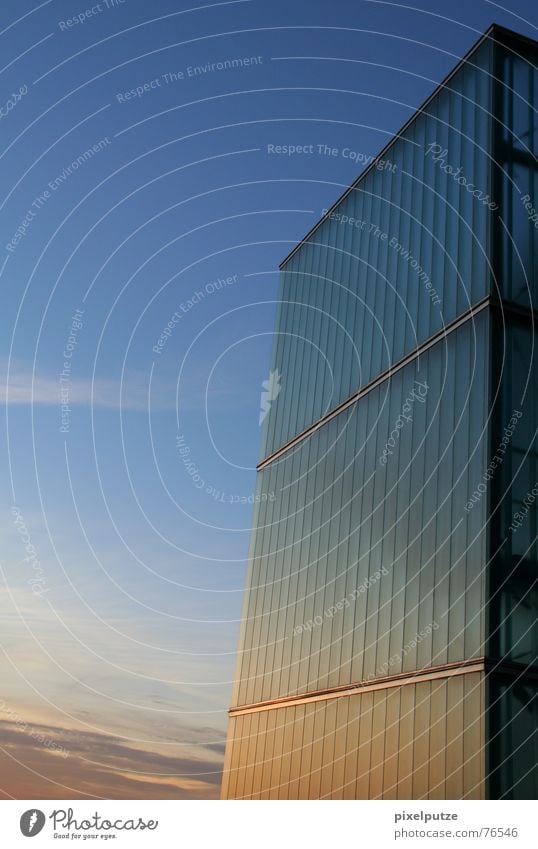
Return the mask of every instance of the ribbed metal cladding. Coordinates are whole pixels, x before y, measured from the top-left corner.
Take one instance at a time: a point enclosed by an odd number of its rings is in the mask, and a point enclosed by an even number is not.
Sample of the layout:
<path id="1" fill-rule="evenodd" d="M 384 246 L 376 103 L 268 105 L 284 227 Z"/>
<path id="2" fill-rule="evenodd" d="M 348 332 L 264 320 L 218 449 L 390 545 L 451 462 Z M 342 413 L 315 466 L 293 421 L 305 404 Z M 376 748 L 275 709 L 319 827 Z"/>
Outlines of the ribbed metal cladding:
<path id="1" fill-rule="evenodd" d="M 482 798 L 484 782 L 484 677 L 480 672 L 332 700 L 233 717 L 230 721 L 235 746 L 225 773 L 225 796 L 229 798 L 284 799 L 358 799 Z"/>
<path id="2" fill-rule="evenodd" d="M 460 170 L 487 196 L 491 196 L 491 174 L 489 153 L 491 84 L 491 45 L 488 40 L 473 54 L 472 61 L 458 72 L 382 156 L 391 168 L 373 169 L 283 265 L 280 314 L 277 322 L 274 365 L 284 376 L 277 414 L 268 418 L 263 455 L 267 456 L 427 339 L 490 292 L 488 258 L 491 209 L 465 189 L 434 160 L 434 143 L 444 152 L 444 163 Z"/>
<path id="3" fill-rule="evenodd" d="M 223 783 L 224 798 L 532 798 L 538 791 L 537 689 L 528 667 L 538 668 L 536 517 L 518 538 L 510 537 L 509 524 L 538 473 L 536 444 L 538 369 L 532 335 L 536 234 L 510 182 L 517 176 L 523 187 L 536 188 L 536 136 L 529 106 L 521 107 L 508 87 L 517 81 L 536 108 L 535 45 L 494 27 L 382 154 L 383 166 L 372 167 L 284 262 L 272 368 L 282 374 L 282 391 L 267 419 L 262 456 L 246 599 Z M 503 428 L 515 407 L 522 410 L 521 423 L 493 487 L 469 504 L 485 474 Z M 431 145 L 439 146 L 444 161 L 476 187 L 475 194 L 432 158 Z"/>
<path id="4" fill-rule="evenodd" d="M 486 457 L 488 315 L 482 313 L 424 354 L 315 433 L 292 452 L 259 472 L 259 491 L 278 494 L 276 500 L 259 505 L 238 687 L 233 703 L 239 705 L 377 676 L 395 654 L 429 626 L 432 630 L 402 656 L 389 663 L 392 673 L 483 655 L 484 627 L 479 612 L 484 602 L 481 574 L 485 560 L 485 500 L 462 522 L 470 481 L 480 480 Z M 408 398 L 412 413 L 398 435 L 398 448 L 388 445 L 394 425 Z M 465 607 L 470 604 L 478 614 L 466 620 Z M 342 601 L 344 606 L 332 616 L 325 612 Z"/>

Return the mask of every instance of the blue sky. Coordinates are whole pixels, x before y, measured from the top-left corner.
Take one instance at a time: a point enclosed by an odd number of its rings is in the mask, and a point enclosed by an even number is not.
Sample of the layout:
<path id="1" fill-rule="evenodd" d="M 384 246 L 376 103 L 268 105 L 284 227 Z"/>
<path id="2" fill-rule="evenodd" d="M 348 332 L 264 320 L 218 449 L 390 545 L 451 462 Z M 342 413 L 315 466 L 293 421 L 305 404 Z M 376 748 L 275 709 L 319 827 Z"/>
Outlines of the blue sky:
<path id="1" fill-rule="evenodd" d="M 361 161 L 379 151 L 493 20 L 536 38 L 536 8 L 532 0 L 511 0 L 509 8 L 482 0 L 428 1 L 424 7 L 372 0 L 286 3 L 249 0 L 195 5 L 171 0 L 104 2 L 93 5 L 56 1 L 4 0 L 0 16 L 1 61 L 0 362 L 2 399 L 0 519 L 2 538 L 0 597 L 3 699 L 0 705 L 0 794 L 30 798 L 93 796 L 212 798 L 217 797 L 245 579 L 255 475 L 262 440 L 258 423 L 261 385 L 268 376 L 280 261 L 362 169 Z M 276 145 L 311 145 L 313 152 L 290 156 L 269 151 Z M 66 748 L 65 759 L 30 731 Z M 335 157 L 318 152 L 318 145 L 339 149 Z"/>

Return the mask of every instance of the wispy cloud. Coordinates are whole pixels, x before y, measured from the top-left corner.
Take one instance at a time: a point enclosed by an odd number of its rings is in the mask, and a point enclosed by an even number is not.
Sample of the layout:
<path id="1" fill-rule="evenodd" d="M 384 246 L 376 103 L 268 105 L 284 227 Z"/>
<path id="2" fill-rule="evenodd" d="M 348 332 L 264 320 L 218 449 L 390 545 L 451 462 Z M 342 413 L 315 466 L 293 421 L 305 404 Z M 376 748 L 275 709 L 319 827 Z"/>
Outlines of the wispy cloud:
<path id="1" fill-rule="evenodd" d="M 78 731 L 52 726 L 32 726 L 31 731 L 12 721 L 0 721 L 0 750 L 4 755 L 0 760 L 0 798 L 63 798 L 70 799 L 95 798 L 164 799 L 168 798 L 183 799 L 218 798 L 223 758 L 213 751 L 211 745 L 195 751 L 188 747 L 170 747 L 170 754 L 129 746 L 120 738 L 112 735 Z M 39 739 L 54 740 L 61 749 L 61 753 L 43 744 Z"/>
<path id="2" fill-rule="evenodd" d="M 92 406 L 109 409 L 144 410 L 148 408 L 148 390 L 149 374 L 138 374 L 130 373 L 123 381 L 101 378 L 95 380 L 70 378 L 61 384 L 59 374 L 54 376 L 34 373 L 27 367 L 16 364 L 10 367 L 8 372 L 6 365 L 0 368 L 0 403 L 11 405 L 51 405 L 58 406 L 62 401 L 62 388 L 70 406 Z M 165 399 L 159 394 L 151 400 L 160 406 Z"/>
<path id="3" fill-rule="evenodd" d="M 175 410 L 177 402 L 180 411 L 204 411 L 208 403 L 212 406 L 216 404 L 225 409 L 235 409 L 237 405 L 245 402 L 241 381 L 230 379 L 218 386 L 212 385 L 207 392 L 207 368 L 196 367 L 182 375 L 178 385 L 178 373 L 153 375 L 150 388 L 150 371 L 127 371 L 121 379 L 98 377 L 94 380 L 89 378 L 70 376 L 62 384 L 60 373 L 52 375 L 42 371 L 33 372 L 27 365 L 12 362 L 9 368 L 5 362 L 0 364 L 0 405 L 19 406 L 27 405 L 58 406 L 65 400 L 71 407 L 93 407 L 102 409 L 130 411 L 163 410 Z M 62 399 L 62 391 L 67 394 Z"/>

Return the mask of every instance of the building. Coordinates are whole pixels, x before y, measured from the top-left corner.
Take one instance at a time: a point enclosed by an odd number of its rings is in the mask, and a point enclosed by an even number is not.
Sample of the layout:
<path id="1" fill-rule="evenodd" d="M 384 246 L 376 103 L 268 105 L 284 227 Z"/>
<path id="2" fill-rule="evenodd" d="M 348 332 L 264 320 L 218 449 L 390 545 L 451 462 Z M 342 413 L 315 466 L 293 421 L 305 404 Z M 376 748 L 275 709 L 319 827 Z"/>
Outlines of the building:
<path id="1" fill-rule="evenodd" d="M 536 317 L 537 253 L 537 43 L 493 25 L 376 159 L 283 262 L 280 305 L 272 368 L 280 373 L 282 389 L 267 415 L 238 666 L 225 765 L 223 798 L 387 798 L 424 799 L 535 798 L 538 790 L 537 373 L 533 326 Z"/>

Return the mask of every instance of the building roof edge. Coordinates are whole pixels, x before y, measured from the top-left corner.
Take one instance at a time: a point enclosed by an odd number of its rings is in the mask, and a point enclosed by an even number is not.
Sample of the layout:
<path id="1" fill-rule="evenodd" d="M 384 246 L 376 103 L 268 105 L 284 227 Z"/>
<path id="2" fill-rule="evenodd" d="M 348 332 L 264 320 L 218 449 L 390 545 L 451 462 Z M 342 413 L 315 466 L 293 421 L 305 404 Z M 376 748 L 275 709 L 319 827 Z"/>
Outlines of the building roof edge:
<path id="1" fill-rule="evenodd" d="M 386 153 L 404 133 L 408 128 L 447 84 L 452 78 L 488 38 L 492 37 L 496 33 L 506 35 L 512 40 L 521 41 L 534 46 L 538 45 L 537 41 L 496 23 L 492 23 L 445 77 L 382 149 L 371 162 L 352 183 L 334 202 L 327 211 L 310 229 L 279 264 L 279 269 L 283 269 L 286 264 L 292 257 L 341 203 L 376 166 L 379 160 L 383 159 Z"/>

